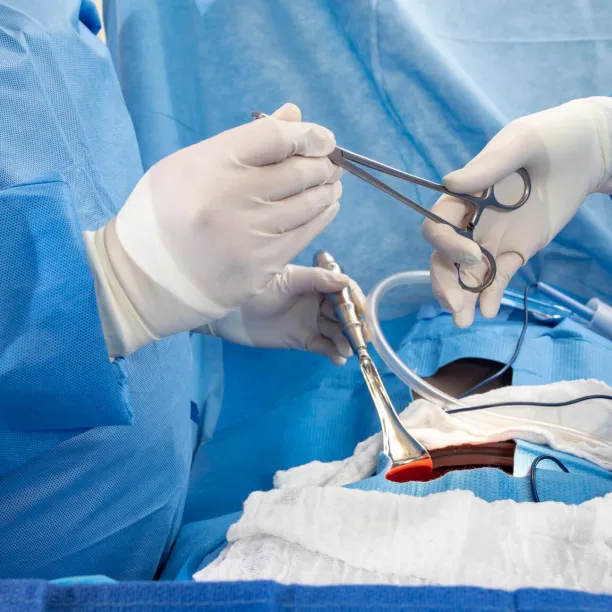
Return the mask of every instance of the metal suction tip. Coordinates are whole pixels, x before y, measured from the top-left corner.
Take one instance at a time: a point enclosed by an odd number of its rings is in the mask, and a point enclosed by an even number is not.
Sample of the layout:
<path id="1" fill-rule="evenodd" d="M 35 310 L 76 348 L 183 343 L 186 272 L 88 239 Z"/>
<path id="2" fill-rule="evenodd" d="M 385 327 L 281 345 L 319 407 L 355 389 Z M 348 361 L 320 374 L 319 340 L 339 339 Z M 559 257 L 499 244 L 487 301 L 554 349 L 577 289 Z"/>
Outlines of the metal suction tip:
<path id="1" fill-rule="evenodd" d="M 384 452 L 390 458 L 392 465 L 385 477 L 389 480 L 399 482 L 430 480 L 433 468 L 431 457 L 426 449 L 406 431 L 397 414 L 387 393 L 376 367 L 368 353 L 364 333 L 363 323 L 348 287 L 341 291 L 327 294 L 334 307 L 334 315 L 343 327 L 343 332 L 358 357 L 360 368 L 381 422 Z M 342 268 L 331 254 L 321 250 L 313 257 L 313 265 L 334 272 L 342 273 Z"/>

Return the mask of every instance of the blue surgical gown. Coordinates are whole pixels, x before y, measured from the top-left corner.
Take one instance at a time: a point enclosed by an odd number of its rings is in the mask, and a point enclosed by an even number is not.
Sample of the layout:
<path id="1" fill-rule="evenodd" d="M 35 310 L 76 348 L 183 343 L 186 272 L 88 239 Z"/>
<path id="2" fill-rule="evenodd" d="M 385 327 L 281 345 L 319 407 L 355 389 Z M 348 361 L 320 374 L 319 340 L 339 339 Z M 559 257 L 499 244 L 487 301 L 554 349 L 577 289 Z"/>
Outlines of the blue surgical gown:
<path id="1" fill-rule="evenodd" d="M 69 575 L 100 574 L 119 579 L 151 579 L 168 553 L 181 520 L 193 446 L 191 370 L 192 356 L 188 334 L 181 335 L 144 347 L 133 356 L 110 363 L 104 343 L 81 232 L 101 227 L 118 211 L 143 171 L 135 134 L 107 48 L 95 35 L 101 24 L 91 0 L 9 0 L 0 6 L 0 578 L 56 578 Z"/>

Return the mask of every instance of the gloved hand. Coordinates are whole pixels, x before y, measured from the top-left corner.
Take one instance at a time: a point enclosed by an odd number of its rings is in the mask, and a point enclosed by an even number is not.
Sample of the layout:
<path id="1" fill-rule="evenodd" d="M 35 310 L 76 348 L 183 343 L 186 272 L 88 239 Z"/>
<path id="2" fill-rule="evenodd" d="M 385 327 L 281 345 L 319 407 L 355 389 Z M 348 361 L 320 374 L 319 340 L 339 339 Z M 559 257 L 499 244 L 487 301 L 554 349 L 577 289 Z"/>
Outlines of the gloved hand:
<path id="1" fill-rule="evenodd" d="M 497 265 L 496 280 L 480 296 L 480 308 L 484 317 L 493 318 L 498 313 L 503 292 L 513 275 L 539 250 L 546 246 L 575 214 L 587 196 L 595 192 L 612 193 L 612 101 L 608 98 L 597 97 L 573 101 L 558 107 L 515 120 L 499 132 L 483 150 L 462 169 L 448 174 L 443 180 L 445 186 L 454 192 L 478 194 L 491 185 L 495 185 L 495 195 L 501 203 L 517 202 L 524 186 L 515 171 L 523 166 L 531 177 L 531 196 L 521 208 L 510 212 L 485 210 L 475 230 L 475 240 L 495 256 Z M 454 322 L 460 327 L 468 327 L 473 321 L 478 294 L 467 292 L 460 288 L 454 263 L 461 264 L 464 281 L 471 285 L 481 281 L 487 269 L 477 244 L 457 234 L 450 227 L 427 220 L 423 226 L 423 236 L 436 250 L 431 259 L 431 274 L 433 291 L 443 307 L 453 313 Z M 471 212 L 471 205 L 444 194 L 431 210 L 459 227 L 465 227 Z"/>
<path id="2" fill-rule="evenodd" d="M 288 265 L 281 273 L 277 274 L 265 290 L 225 317 L 211 322 L 196 331 L 217 336 L 239 344 L 258 347 L 296 349 L 317 353 L 326 356 L 336 365 L 343 365 L 352 354 L 351 346 L 343 335 L 341 326 L 334 318 L 332 304 L 323 294 L 342 290 L 350 284 L 356 302 L 363 303 L 364 298 L 359 287 L 345 275 L 327 271 L 321 268 Z"/>
<path id="3" fill-rule="evenodd" d="M 199 327 L 224 316 L 262 291 L 278 273 L 322 231 L 337 214 L 342 188 L 339 179 L 342 171 L 327 158 L 335 146 L 334 134 L 321 126 L 300 122 L 300 110 L 293 105 L 285 105 L 271 117 L 248 123 L 170 155 L 151 168 L 140 181 L 116 218 L 95 233 L 85 233 L 85 243 L 96 283 L 96 290 L 104 333 L 111 356 L 128 354 L 152 340 Z"/>

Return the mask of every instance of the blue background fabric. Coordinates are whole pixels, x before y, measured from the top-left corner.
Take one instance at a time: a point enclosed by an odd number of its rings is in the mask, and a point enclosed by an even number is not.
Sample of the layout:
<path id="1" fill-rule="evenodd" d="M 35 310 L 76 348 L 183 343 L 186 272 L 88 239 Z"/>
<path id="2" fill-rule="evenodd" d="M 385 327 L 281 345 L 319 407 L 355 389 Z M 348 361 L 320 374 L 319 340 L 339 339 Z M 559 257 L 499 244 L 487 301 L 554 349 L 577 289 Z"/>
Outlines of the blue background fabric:
<path id="1" fill-rule="evenodd" d="M 0 313 L 0 578 L 56 578 L 97 573 L 117 579 L 151 579 L 167 556 L 180 524 L 193 448 L 191 349 L 187 333 L 150 345 L 129 358 L 109 363 L 100 326 L 92 281 L 80 232 L 102 226 L 118 211 L 143 171 L 137 141 L 106 46 L 92 34 L 101 25 L 90 0 L 7 0 L 0 7 Z"/>
<path id="2" fill-rule="evenodd" d="M 116 584 L 116 581 L 105 576 L 74 576 L 76 577 L 63 578 L 57 579 L 50 581 L 49 580 L 50 584 L 59 585 L 93 584 Z"/>
<path id="3" fill-rule="evenodd" d="M 270 582 L 236 583 L 128 583 L 113 585 L 91 585 L 59 586 L 37 581 L 15 581 L 0 583 L 0 612 L 116 612 L 120 611 L 143 612 L 153 609 L 160 612 L 243 610 L 258 612 L 279 610 L 318 611 L 339 610 L 377 612 L 408 609 L 418 612 L 567 612 L 578 610 L 585 612 L 607 612 L 612 604 L 612 597 L 554 590 L 522 590 L 510 592 L 461 587 L 456 588 L 367 586 L 361 587 L 307 587 L 285 586 Z"/>
<path id="4" fill-rule="evenodd" d="M 492 321 L 479 316 L 469 331 L 458 329 L 452 322 L 451 316 L 444 314 L 429 320 L 423 319 L 415 321 L 414 314 L 403 319 L 405 325 L 411 320 L 415 323 L 396 344 L 395 349 L 402 360 L 424 377 L 432 376 L 440 367 L 463 357 L 476 357 L 506 363 L 512 357 L 523 327 L 523 312 L 512 312 L 505 321 L 503 311 L 501 316 Z M 612 357 L 612 343 L 572 320 L 566 319 L 553 326 L 529 324 L 521 350 L 513 366 L 513 385 L 540 385 L 562 380 L 597 379 L 612 385 L 612 374 L 609 367 Z"/>
<path id="5" fill-rule="evenodd" d="M 183 526 L 175 543 L 170 556 L 160 575 L 160 580 L 192 581 L 194 573 L 210 564 L 224 549 L 227 545 L 227 532 L 231 525 L 238 521 L 243 512 L 237 512 L 207 520 L 188 523 Z"/>
<path id="6" fill-rule="evenodd" d="M 550 448 L 524 441 L 518 441 L 517 448 L 514 459 L 514 475 L 519 476 L 525 475 L 529 473 L 533 462 L 535 458 L 543 454 L 554 457 L 560 460 L 571 473 L 586 475 L 607 481 L 612 481 L 612 472 L 606 470 L 595 464 L 576 456 L 554 450 Z M 553 471 L 559 472 L 563 472 L 562 468 L 552 461 L 544 460 L 538 466 L 538 470 L 542 468 Z"/>

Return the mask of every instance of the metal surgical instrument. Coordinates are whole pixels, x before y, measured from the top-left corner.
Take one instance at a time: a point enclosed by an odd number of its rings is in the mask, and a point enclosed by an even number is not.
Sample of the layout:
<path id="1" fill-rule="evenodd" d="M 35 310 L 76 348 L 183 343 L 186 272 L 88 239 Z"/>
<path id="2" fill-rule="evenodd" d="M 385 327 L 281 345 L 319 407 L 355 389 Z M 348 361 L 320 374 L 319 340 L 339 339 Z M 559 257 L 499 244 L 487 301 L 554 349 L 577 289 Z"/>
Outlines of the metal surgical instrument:
<path id="1" fill-rule="evenodd" d="M 392 167 L 337 146 L 328 157 L 332 162 L 403 203 L 433 222 L 449 226 L 460 235 L 474 241 L 474 231 L 485 209 L 490 208 L 504 212 L 514 211 L 524 205 L 531 193 L 531 182 L 527 171 L 522 168 L 516 171 L 523 181 L 523 192 L 519 200 L 512 204 L 503 204 L 496 198 L 493 186 L 487 188 L 481 196 L 456 193 L 446 189 L 443 185 Z M 458 227 L 415 202 L 363 169 L 358 164 L 396 178 L 460 199 L 473 205 L 474 209 L 466 228 Z M 479 294 L 492 284 L 496 275 L 496 266 L 495 257 L 486 249 L 478 244 L 486 261 L 488 268 L 480 285 L 475 286 L 466 284 L 462 279 L 460 265 L 456 264 L 459 285 L 465 290 Z M 252 114 L 254 120 L 268 116 L 255 110 Z"/>
<path id="2" fill-rule="evenodd" d="M 362 317 L 352 297 L 350 288 L 348 287 L 341 291 L 328 294 L 334 308 L 334 315 L 342 326 L 344 334 L 358 358 L 361 371 L 377 411 L 381 424 L 384 453 L 390 458 L 391 466 L 385 477 L 393 482 L 424 481 L 431 479 L 433 468 L 432 460 L 427 450 L 414 438 L 410 435 L 401 422 L 386 391 L 379 373 L 367 350 Z M 319 252 L 314 256 L 313 265 L 334 272 L 342 272 L 342 268 L 328 252 Z"/>

